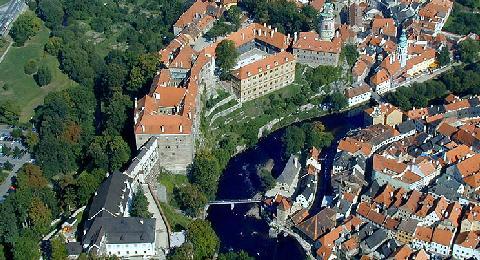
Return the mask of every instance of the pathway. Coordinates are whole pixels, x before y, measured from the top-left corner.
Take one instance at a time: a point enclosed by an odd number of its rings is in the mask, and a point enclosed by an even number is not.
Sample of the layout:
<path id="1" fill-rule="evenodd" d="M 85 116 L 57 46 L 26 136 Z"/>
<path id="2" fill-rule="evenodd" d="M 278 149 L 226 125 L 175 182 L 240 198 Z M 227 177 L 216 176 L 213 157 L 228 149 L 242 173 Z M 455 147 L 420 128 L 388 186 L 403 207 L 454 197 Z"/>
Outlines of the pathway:
<path id="1" fill-rule="evenodd" d="M 162 218 L 161 214 L 149 189 L 147 184 L 142 184 L 142 188 L 147 199 L 149 203 L 148 208 L 149 212 L 153 213 L 153 216 L 156 220 L 156 249 L 157 255 L 155 259 L 166 259 L 165 250 L 169 249 L 168 240 L 168 235 L 167 228 Z"/>
<path id="2" fill-rule="evenodd" d="M 7 48 L 0 58 L 0 63 L 3 61 L 6 55 L 11 47 L 13 43 L 14 42 L 10 42 Z"/>

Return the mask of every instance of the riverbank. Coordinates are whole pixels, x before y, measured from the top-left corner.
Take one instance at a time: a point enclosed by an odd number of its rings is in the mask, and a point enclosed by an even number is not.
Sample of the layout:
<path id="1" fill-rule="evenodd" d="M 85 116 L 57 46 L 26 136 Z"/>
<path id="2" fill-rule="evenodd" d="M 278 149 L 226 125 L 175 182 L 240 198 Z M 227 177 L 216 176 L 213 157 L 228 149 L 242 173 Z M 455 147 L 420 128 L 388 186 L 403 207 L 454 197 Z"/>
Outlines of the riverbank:
<path id="1" fill-rule="evenodd" d="M 259 191 L 260 181 L 257 175 L 257 167 L 264 164 L 269 160 L 273 161 L 272 173 L 275 178 L 280 174 L 286 163 L 282 139 L 286 125 L 259 139 L 258 144 L 241 152 L 231 158 L 220 180 L 217 199 L 242 199 L 251 198 Z M 262 250 L 276 250 L 280 243 L 278 237 L 274 239 L 269 238 L 269 224 L 264 220 L 248 216 L 249 206 L 237 206 L 232 210 L 228 206 L 210 206 L 208 217 L 222 242 L 221 251 L 236 250 L 244 250 L 259 259 L 272 259 L 272 256 L 264 256 L 256 254 Z M 346 112 L 307 119 L 293 124 L 299 126 L 306 123 L 319 122 L 325 125 L 326 129 L 334 134 L 335 139 L 332 145 L 322 150 L 321 158 L 327 158 L 322 162 L 325 166 L 319 176 L 320 184 L 317 189 L 316 198 L 311 208 L 312 213 L 320 210 L 323 196 L 329 189 L 330 178 L 328 173 L 331 168 L 331 161 L 336 150 L 337 141 L 351 129 L 359 126 L 362 122 L 361 109 L 357 109 L 355 113 Z M 302 259 L 306 256 L 302 241 L 298 242 L 294 236 L 288 236 L 287 242 L 282 241 L 282 246 L 287 246 L 292 252 L 285 257 L 281 254 L 277 259 Z M 259 246 L 261 242 L 270 246 Z"/>

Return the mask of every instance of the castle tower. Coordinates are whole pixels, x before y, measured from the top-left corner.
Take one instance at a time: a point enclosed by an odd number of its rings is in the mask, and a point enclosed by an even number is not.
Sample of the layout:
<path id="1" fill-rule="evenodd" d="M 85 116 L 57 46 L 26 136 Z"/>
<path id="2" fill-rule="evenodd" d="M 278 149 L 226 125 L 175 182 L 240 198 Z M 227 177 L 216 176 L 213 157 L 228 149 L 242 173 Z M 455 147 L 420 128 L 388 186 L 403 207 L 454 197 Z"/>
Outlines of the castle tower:
<path id="1" fill-rule="evenodd" d="M 408 57 L 408 42 L 405 31 L 402 31 L 402 33 L 399 39 L 396 52 L 398 60 L 400 61 L 400 64 L 402 68 L 406 66 L 406 64 Z"/>
<path id="2" fill-rule="evenodd" d="M 334 5 L 331 3 L 325 3 L 324 8 L 320 16 L 319 31 L 321 40 L 330 40 L 334 37 L 335 33 L 335 24 Z"/>

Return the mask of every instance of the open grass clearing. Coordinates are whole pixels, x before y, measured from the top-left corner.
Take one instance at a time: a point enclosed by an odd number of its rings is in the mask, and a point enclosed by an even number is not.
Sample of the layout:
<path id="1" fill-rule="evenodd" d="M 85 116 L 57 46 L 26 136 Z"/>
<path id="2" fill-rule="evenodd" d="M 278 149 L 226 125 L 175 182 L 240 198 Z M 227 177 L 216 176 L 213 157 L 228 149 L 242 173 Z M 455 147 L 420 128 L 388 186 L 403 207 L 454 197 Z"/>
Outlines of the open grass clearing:
<path id="1" fill-rule="evenodd" d="M 13 101 L 21 110 L 20 119 L 21 122 L 27 122 L 33 115 L 34 109 L 43 103 L 45 96 L 50 92 L 61 90 L 77 85 L 74 81 L 70 80 L 67 75 L 60 71 L 57 58 L 50 55 L 44 52 L 44 45 L 47 41 L 49 37 L 49 30 L 43 25 L 38 34 L 27 42 L 21 47 L 16 47 L 12 46 L 0 66 L 0 99 Z M 35 59 L 39 65 L 46 64 L 50 69 L 52 73 L 52 79 L 51 83 L 43 87 L 39 87 L 35 81 L 32 75 L 25 74 L 24 69 L 25 63 L 31 59 Z"/>

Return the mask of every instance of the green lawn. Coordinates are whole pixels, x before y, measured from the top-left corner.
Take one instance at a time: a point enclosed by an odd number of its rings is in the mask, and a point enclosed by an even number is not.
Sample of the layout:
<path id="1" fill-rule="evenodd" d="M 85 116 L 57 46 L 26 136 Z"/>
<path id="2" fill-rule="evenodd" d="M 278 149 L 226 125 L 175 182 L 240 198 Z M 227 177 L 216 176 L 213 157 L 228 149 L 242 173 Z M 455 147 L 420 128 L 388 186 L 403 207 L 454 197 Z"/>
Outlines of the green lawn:
<path id="1" fill-rule="evenodd" d="M 1 184 L 5 181 L 8 176 L 9 172 L 4 170 L 0 169 L 0 184 Z"/>
<path id="2" fill-rule="evenodd" d="M 11 100 L 21 109 L 20 122 L 27 122 L 33 114 L 35 108 L 43 103 L 44 98 L 49 92 L 61 90 L 78 84 L 71 80 L 64 74 L 60 71 L 57 58 L 47 54 L 43 51 L 44 45 L 48 39 L 49 35 L 49 31 L 46 27 L 42 26 L 41 30 L 36 36 L 31 39 L 22 47 L 11 47 L 4 60 L 0 65 L 0 99 Z M 31 59 L 36 59 L 39 65 L 45 63 L 49 66 L 52 72 L 52 82 L 48 85 L 43 87 L 39 87 L 34 80 L 32 75 L 26 75 L 23 68 L 25 63 Z"/>
<path id="3" fill-rule="evenodd" d="M 11 1 L 12 0 L 0 0 L 0 6 L 1 6 Z"/>
<path id="4" fill-rule="evenodd" d="M 161 173 L 158 178 L 159 182 L 166 187 L 167 197 L 170 203 L 161 202 L 161 206 L 164 213 L 173 231 L 179 231 L 185 229 L 191 221 L 190 218 L 182 214 L 174 207 L 175 203 L 173 199 L 173 191 L 174 187 L 184 184 L 188 182 L 186 175 L 173 174 L 165 173 Z"/>

